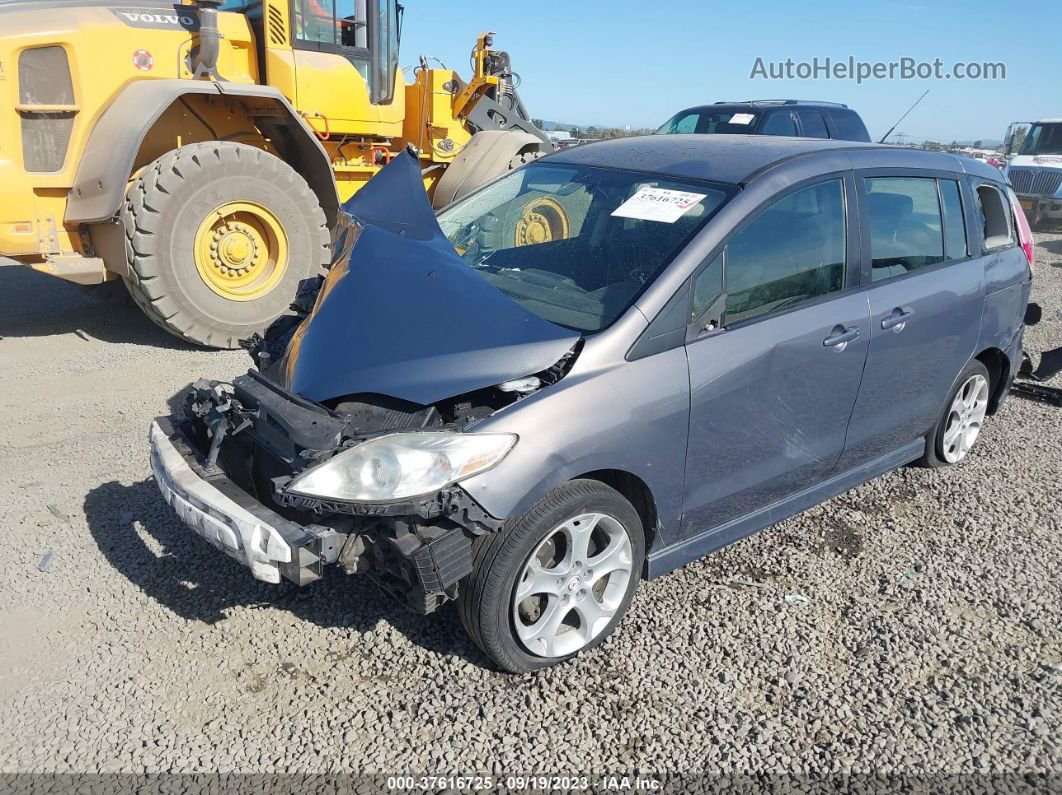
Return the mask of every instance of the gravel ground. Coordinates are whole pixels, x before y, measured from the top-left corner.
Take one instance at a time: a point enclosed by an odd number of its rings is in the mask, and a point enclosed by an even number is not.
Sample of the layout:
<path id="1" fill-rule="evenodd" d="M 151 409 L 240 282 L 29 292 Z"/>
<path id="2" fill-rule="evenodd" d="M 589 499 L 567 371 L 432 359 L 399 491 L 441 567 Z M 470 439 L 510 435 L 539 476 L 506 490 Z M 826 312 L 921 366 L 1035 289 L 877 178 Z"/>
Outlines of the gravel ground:
<path id="1" fill-rule="evenodd" d="M 365 583 L 337 571 L 305 590 L 262 584 L 184 529 L 149 480 L 146 433 L 151 417 L 169 411 L 175 393 L 196 377 L 230 378 L 247 367 L 245 355 L 183 348 L 132 310 L 101 305 L 75 287 L 14 267 L 0 267 L 0 417 L 0 621 L 0 771 L 211 771 L 433 773 L 486 772 L 756 772 L 972 774 L 1042 771 L 1062 776 L 1062 561 L 1057 483 L 1062 479 L 1062 410 L 1013 398 L 988 426 L 972 459 L 949 471 L 902 469 L 642 588 L 618 634 L 596 652 L 558 669 L 516 678 L 489 670 L 450 609 L 427 619 L 407 613 Z M 1036 296 L 1045 307 L 1045 322 L 1027 332 L 1027 348 L 1035 352 L 1062 344 L 1062 235 L 1040 235 Z"/>

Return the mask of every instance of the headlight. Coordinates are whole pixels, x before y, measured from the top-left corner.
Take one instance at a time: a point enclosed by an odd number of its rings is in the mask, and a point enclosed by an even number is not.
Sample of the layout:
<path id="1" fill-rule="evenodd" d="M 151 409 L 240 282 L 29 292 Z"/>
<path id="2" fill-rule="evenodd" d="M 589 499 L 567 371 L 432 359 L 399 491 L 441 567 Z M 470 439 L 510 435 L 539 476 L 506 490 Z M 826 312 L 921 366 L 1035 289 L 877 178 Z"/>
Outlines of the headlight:
<path id="1" fill-rule="evenodd" d="M 387 502 L 429 494 L 457 481 L 488 470 L 502 460 L 515 444 L 517 437 L 511 434 L 436 432 L 396 433 L 373 439 L 341 452 L 329 460 L 304 472 L 294 479 L 286 489 L 287 493 L 346 502 Z"/>

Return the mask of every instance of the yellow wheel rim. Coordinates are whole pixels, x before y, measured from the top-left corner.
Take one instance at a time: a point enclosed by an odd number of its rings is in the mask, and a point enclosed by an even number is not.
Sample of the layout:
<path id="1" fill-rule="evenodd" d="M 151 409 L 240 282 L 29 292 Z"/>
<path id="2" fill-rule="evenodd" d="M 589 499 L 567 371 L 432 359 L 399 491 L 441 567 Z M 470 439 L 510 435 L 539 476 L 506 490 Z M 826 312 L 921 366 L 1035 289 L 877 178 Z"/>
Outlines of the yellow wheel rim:
<path id="1" fill-rule="evenodd" d="M 543 197 L 535 200 L 527 205 L 516 225 L 515 234 L 515 246 L 534 245 L 559 240 L 567 239 L 569 235 L 569 220 L 563 208 L 555 199 Z"/>
<path id="2" fill-rule="evenodd" d="M 272 211 L 254 202 L 227 202 L 214 210 L 202 221 L 196 233 L 194 247 L 195 265 L 200 276 L 208 287 L 217 294 L 227 299 L 237 301 L 250 301 L 262 297 L 280 282 L 288 266 L 289 250 L 288 241 L 282 223 Z"/>

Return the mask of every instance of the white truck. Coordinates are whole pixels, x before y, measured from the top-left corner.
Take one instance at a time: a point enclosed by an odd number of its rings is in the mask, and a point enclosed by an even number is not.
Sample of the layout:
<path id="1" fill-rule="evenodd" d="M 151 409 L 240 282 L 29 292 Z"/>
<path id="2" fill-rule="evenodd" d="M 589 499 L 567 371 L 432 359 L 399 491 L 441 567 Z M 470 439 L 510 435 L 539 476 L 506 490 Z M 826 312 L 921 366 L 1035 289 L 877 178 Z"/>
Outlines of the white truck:
<path id="1" fill-rule="evenodd" d="M 1008 129 L 1005 145 L 1009 159 L 1003 173 L 1009 180 L 1033 228 L 1042 228 L 1048 224 L 1062 222 L 1062 117 L 1032 122 L 1014 122 Z M 1016 131 L 1027 127 L 1027 132 L 1023 140 L 1017 141 Z"/>

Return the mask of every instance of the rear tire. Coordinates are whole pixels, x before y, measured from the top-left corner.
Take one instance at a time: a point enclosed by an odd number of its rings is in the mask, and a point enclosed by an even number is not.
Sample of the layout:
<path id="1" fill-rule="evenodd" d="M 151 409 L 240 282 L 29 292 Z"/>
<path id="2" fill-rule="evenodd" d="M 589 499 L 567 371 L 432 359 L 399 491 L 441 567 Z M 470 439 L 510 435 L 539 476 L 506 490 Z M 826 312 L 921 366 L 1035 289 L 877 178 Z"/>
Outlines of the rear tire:
<path id="1" fill-rule="evenodd" d="M 629 501 L 612 488 L 594 480 L 573 480 L 552 491 L 529 511 L 499 532 L 477 538 L 474 543 L 472 571 L 462 586 L 457 607 L 470 637 L 500 669 L 515 673 L 536 670 L 564 662 L 600 644 L 620 624 L 637 587 L 645 554 L 644 534 L 639 515 Z M 542 639 L 534 637 L 541 622 Z M 578 538 L 585 538 L 585 546 L 581 548 Z"/>
<path id="2" fill-rule="evenodd" d="M 126 284 L 135 303 L 158 325 L 178 337 L 209 348 L 236 348 L 240 340 L 264 329 L 291 304 L 301 280 L 320 274 L 330 261 L 330 235 L 318 199 L 301 176 L 276 156 L 244 144 L 214 141 L 177 148 L 147 166 L 129 188 L 120 216 L 125 228 Z"/>
<path id="3" fill-rule="evenodd" d="M 974 359 L 963 369 L 949 395 L 943 415 L 934 428 L 926 437 L 926 451 L 916 463 L 922 467 L 936 468 L 960 463 L 972 448 L 980 434 L 991 395 L 992 381 L 988 369 L 981 361 Z"/>

